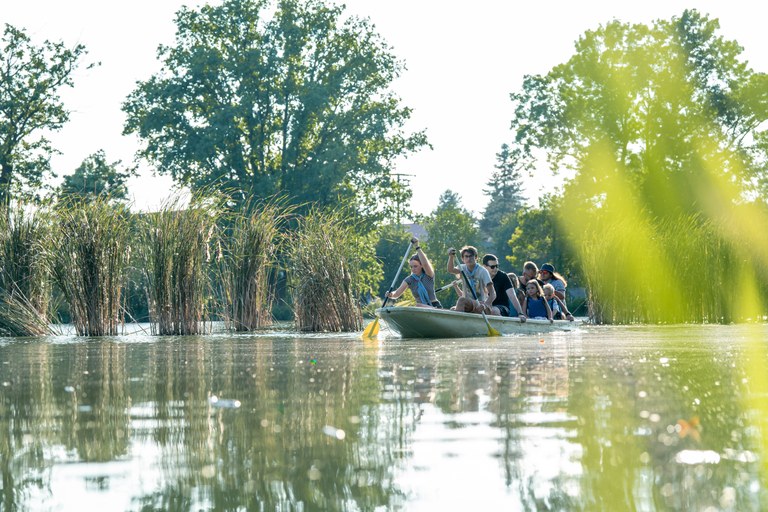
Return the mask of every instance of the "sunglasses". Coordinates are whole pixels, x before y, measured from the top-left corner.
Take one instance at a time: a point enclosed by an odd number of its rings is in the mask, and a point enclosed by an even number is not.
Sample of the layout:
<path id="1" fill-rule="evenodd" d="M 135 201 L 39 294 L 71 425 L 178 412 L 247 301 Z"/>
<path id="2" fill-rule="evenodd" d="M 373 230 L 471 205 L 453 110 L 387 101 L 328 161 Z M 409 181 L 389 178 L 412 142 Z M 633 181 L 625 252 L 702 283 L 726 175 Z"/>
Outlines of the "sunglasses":
<path id="1" fill-rule="evenodd" d="M 490 269 L 494 269 L 498 268 L 498 264 L 494 265 L 487 265 Z"/>

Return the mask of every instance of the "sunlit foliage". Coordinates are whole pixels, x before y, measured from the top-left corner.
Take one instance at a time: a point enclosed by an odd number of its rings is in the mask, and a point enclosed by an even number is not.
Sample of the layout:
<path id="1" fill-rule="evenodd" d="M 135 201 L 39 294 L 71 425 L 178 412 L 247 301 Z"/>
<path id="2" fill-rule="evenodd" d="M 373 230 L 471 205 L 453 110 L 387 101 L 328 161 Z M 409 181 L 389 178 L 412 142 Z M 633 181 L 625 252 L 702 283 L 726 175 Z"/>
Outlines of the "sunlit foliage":
<path id="1" fill-rule="evenodd" d="M 573 58 L 542 76 L 527 76 L 522 91 L 512 95 L 517 110 L 513 121 L 517 144 L 531 154 L 535 148 L 545 149 L 554 170 L 570 172 L 573 177 L 566 187 L 559 218 L 589 280 L 596 321 L 721 321 L 755 319 L 763 314 L 768 292 L 768 242 L 758 227 L 768 225 L 768 212 L 755 197 L 764 201 L 766 195 L 766 120 L 768 116 L 768 81 L 765 74 L 752 71 L 739 58 L 740 46 L 717 35 L 718 23 L 694 11 L 685 11 L 681 16 L 647 26 L 613 22 L 585 34 L 578 40 Z"/>
<path id="2" fill-rule="evenodd" d="M 277 269 L 276 253 L 283 237 L 280 232 L 291 210 L 280 202 L 274 201 L 264 203 L 258 202 L 247 204 L 244 211 L 229 212 L 225 219 L 224 232 L 220 238 L 221 253 L 217 259 L 218 279 L 225 308 L 225 320 L 235 331 L 249 331 L 272 323 L 272 308 L 275 298 L 276 273 Z"/>

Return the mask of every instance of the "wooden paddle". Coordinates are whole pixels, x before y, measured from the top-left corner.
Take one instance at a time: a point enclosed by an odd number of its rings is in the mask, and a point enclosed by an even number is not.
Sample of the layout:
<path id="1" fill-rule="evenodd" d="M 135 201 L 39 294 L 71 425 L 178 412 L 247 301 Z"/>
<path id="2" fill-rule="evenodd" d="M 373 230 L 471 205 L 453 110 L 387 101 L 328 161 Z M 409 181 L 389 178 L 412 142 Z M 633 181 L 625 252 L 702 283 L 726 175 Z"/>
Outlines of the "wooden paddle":
<path id="1" fill-rule="evenodd" d="M 435 292 L 438 293 L 454 286 L 454 283 L 452 282 L 437 289 Z"/>
<path id="2" fill-rule="evenodd" d="M 389 298 L 388 296 L 389 292 L 393 291 L 399 275 L 403 266 L 406 262 L 412 245 L 410 241 L 400 265 L 395 273 L 393 280 L 387 293 L 386 292 L 381 308 L 385 307 Z M 379 317 L 377 316 L 374 321 L 369 324 L 363 332 L 362 337 L 364 338 L 372 338 L 377 336 L 380 328 L 379 325 Z"/>
<path id="3" fill-rule="evenodd" d="M 481 313 L 483 317 L 488 328 L 488 336 L 501 336 L 500 332 L 496 330 L 491 326 L 489 321 L 484 311 L 484 308 L 481 308 Z M 470 284 L 465 272 L 462 269 L 461 272 L 462 276 L 467 287 L 471 292 L 474 300 L 478 301 L 478 298 L 476 292 Z"/>

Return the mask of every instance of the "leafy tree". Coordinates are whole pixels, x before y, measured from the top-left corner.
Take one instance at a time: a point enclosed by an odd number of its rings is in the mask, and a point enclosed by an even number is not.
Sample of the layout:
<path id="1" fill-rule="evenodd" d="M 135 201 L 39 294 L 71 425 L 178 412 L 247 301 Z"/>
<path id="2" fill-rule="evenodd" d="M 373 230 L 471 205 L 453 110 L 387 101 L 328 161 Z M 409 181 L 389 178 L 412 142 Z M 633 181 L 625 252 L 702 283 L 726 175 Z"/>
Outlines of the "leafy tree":
<path id="1" fill-rule="evenodd" d="M 447 252 L 450 247 L 458 249 L 465 245 L 480 246 L 480 234 L 475 220 L 471 213 L 462 206 L 459 195 L 447 189 L 440 197 L 437 208 L 422 223 L 428 235 L 426 243 L 422 244 L 434 264 L 436 275 L 436 287 L 448 282 L 453 278 L 446 273 Z M 451 305 L 456 299 L 454 292 L 450 292 L 448 296 L 438 297 L 444 305 Z"/>
<path id="2" fill-rule="evenodd" d="M 519 219 L 519 214 L 526 209 L 522 206 L 519 210 L 505 214 L 500 220 L 500 223 L 492 233 L 491 239 L 495 242 L 492 247 L 489 243 L 487 252 L 494 254 L 498 257 L 500 261 L 506 261 L 512 253 L 511 252 L 509 242 L 518 227 Z"/>
<path id="3" fill-rule="evenodd" d="M 383 270 L 383 278 L 380 282 L 378 289 L 377 296 L 382 298 L 388 289 L 394 278 L 396 273 L 403 278 L 407 275 L 403 268 L 397 269 L 402 260 L 405 248 L 409 246 L 412 235 L 400 225 L 395 225 L 391 224 L 381 227 L 380 232 L 379 239 L 376 245 L 376 256 L 381 263 Z"/>
<path id="4" fill-rule="evenodd" d="M 205 6 L 198 10 L 183 8 L 177 14 L 176 46 L 161 46 L 158 53 L 163 63 L 163 71 L 138 85 L 122 106 L 127 115 L 125 133 L 136 133 L 145 144 L 140 155 L 159 165 L 159 170 L 194 190 L 214 186 L 228 191 L 236 202 L 251 196 L 270 197 L 279 192 L 297 203 L 314 202 L 320 205 L 353 205 L 358 213 L 369 214 L 381 206 L 394 209 L 395 197 L 409 194 L 390 177 L 391 161 L 427 143 L 423 133 L 406 134 L 402 128 L 411 113 L 388 88 L 403 67 L 367 20 L 344 16 L 342 7 L 324 5 L 321 0 L 228 0 L 219 6 Z"/>
<path id="5" fill-rule="evenodd" d="M 64 107 L 59 95 L 60 88 L 73 86 L 72 75 L 86 49 L 81 44 L 67 49 L 63 43 L 46 41 L 40 46 L 35 46 L 23 30 L 6 24 L 0 45 L 0 144 L 0 204 L 7 205 L 12 196 L 21 194 L 32 195 L 39 189 L 46 175 L 50 173 L 50 157 L 55 151 L 43 132 L 60 130 L 69 118 L 69 113 Z"/>
<path id="6" fill-rule="evenodd" d="M 425 244 L 429 256 L 440 261 L 447 258 L 447 251 L 451 246 L 457 249 L 465 245 L 473 245 L 478 246 L 480 241 L 480 235 L 474 218 L 471 213 L 462 206 L 459 195 L 447 189 L 440 197 L 436 208 L 423 222 L 424 228 L 428 234 L 428 238 Z"/>
<path id="7" fill-rule="evenodd" d="M 718 22 L 687 9 L 680 17 L 654 22 L 652 26 L 627 24 L 614 21 L 579 38 L 573 58 L 544 75 L 526 77 L 521 91 L 511 95 L 516 107 L 512 124 L 517 145 L 529 159 L 537 149 L 544 150 L 554 171 L 570 170 L 576 175 L 568 189 L 578 207 L 608 207 L 613 203 L 627 201 L 628 193 L 637 194 L 638 202 L 655 215 L 669 216 L 700 211 L 711 197 L 699 184 L 706 172 L 746 193 L 754 184 L 763 187 L 757 191 L 765 195 L 768 165 L 765 124 L 768 114 L 768 76 L 751 71 L 738 57 L 742 47 L 717 35 Z M 620 190 L 615 186 L 617 177 L 629 186 Z M 680 201 L 681 189 L 691 195 Z"/>
<path id="8" fill-rule="evenodd" d="M 514 251 L 531 241 L 551 232 L 567 235 L 569 244 L 578 255 L 582 274 L 589 279 L 590 315 L 597 321 L 679 321 L 700 315 L 696 320 L 727 319 L 728 313 L 706 313 L 709 304 L 731 304 L 724 288 L 701 278 L 701 269 L 718 269 L 722 259 L 741 252 L 741 262 L 728 272 L 756 308 L 742 317 L 757 317 L 766 296 L 758 278 L 768 259 L 768 248 L 760 229 L 768 220 L 750 199 L 768 194 L 768 75 L 754 72 L 740 58 L 741 46 L 718 35 L 718 22 L 689 9 L 680 16 L 643 26 L 614 21 L 586 33 L 577 41 L 574 56 L 545 75 L 525 77 L 522 91 L 512 95 L 516 107 L 512 123 L 515 143 L 528 159 L 543 151 L 556 173 L 567 170 L 572 177 L 566 185 L 560 207 L 540 215 L 555 222 L 549 231 L 539 233 L 544 219 L 532 219 L 513 240 Z M 675 280 L 648 280 L 648 276 L 674 274 Z M 700 238 L 690 233 L 703 233 L 710 242 L 703 250 Z M 616 290 L 625 293 L 618 300 L 631 306 L 618 309 Z M 684 295 L 679 293 L 680 282 L 690 283 Z"/>
<path id="9" fill-rule="evenodd" d="M 569 245 L 567 234 L 559 220 L 563 206 L 562 198 L 551 195 L 545 195 L 540 201 L 539 207 L 520 210 L 517 215 L 517 226 L 508 243 L 511 255 L 506 258 L 516 273 L 521 273 L 525 261 L 533 261 L 539 266 L 547 262 L 554 263 L 559 273 L 570 278 L 577 274 L 577 267 L 573 253 Z"/>
<path id="10" fill-rule="evenodd" d="M 488 252 L 492 253 L 503 259 L 508 253 L 506 246 L 509 239 L 510 229 L 514 230 L 514 226 L 510 223 L 516 218 L 515 213 L 523 207 L 524 202 L 522 178 L 523 162 L 520 148 L 510 149 L 509 145 L 503 144 L 500 152 L 496 154 L 497 160 L 496 169 L 483 193 L 490 198 L 479 224 L 480 230 L 486 241 Z"/>
<path id="11" fill-rule="evenodd" d="M 126 199 L 128 192 L 126 184 L 127 179 L 135 175 L 135 169 L 119 170 L 120 161 L 108 163 L 104 151 L 100 150 L 85 159 L 71 175 L 66 175 L 58 191 L 59 195 L 69 197 L 78 196 L 85 198 L 105 197 L 109 199 L 122 201 Z"/>

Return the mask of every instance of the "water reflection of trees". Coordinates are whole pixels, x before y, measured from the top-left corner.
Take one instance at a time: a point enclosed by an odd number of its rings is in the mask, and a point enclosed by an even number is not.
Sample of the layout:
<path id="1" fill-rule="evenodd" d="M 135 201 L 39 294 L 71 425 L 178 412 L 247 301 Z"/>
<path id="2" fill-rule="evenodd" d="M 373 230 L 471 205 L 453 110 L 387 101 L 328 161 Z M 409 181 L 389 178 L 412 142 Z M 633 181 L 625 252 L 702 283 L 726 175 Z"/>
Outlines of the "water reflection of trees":
<path id="1" fill-rule="evenodd" d="M 495 415 L 494 425 L 504 433 L 498 455 L 504 482 L 522 510 L 703 510 L 708 509 L 761 510 L 767 502 L 763 494 L 758 460 L 762 451 L 757 411 L 748 407 L 748 376 L 739 351 L 705 341 L 704 336 L 679 346 L 679 340 L 646 344 L 645 348 L 622 349 L 620 340 L 609 341 L 617 346 L 584 351 L 580 344 L 557 343 L 527 344 L 471 352 L 428 350 L 403 364 L 394 359 L 384 365 L 398 375 L 397 388 L 412 391 L 414 401 L 426 400 L 438 406 L 449 429 L 470 427 L 461 416 L 484 408 Z M 717 456 L 718 463 L 697 462 L 697 457 Z"/>
<path id="2" fill-rule="evenodd" d="M 2 510 L 55 506 L 51 479 L 54 465 L 71 462 L 114 463 L 142 459 L 143 485 L 136 487 L 131 507 L 137 510 L 250 509 L 371 510 L 377 507 L 397 508 L 408 500 L 396 476 L 411 462 L 421 406 L 438 408 L 448 429 L 467 428 L 465 413 L 489 412 L 481 418 L 502 433 L 497 452 L 500 480 L 524 510 L 665 509 L 716 509 L 757 510 L 764 504 L 758 459 L 762 453 L 759 414 L 747 398 L 755 392 L 739 350 L 699 342 L 668 348 L 662 345 L 620 350 L 590 350 L 569 342 L 500 343 L 487 350 L 446 350 L 423 343 L 414 352 L 401 347 L 379 354 L 376 347 L 361 347 L 357 341 L 269 339 L 246 337 L 152 339 L 152 343 L 117 343 L 106 340 L 60 345 L 25 341 L 0 347 L 0 471 L 2 475 Z M 89 467 L 89 475 L 105 492 L 116 486 L 114 473 L 97 464 Z M 681 459 L 681 451 L 717 454 L 720 462 L 710 464 Z M 697 432 L 679 430 L 686 423 Z"/>
<path id="3" fill-rule="evenodd" d="M 321 340 L 316 346 L 307 341 L 229 338 L 224 341 L 179 338 L 144 344 L 99 342 L 68 345 L 32 344 L 0 347 L 4 383 L 0 421 L 0 450 L 3 478 L 3 510 L 22 508 L 29 502 L 28 487 L 50 488 L 50 468 L 59 462 L 106 462 L 141 457 L 140 451 L 155 445 L 160 450 L 144 470 L 158 479 L 132 499 L 136 510 L 236 509 L 305 509 L 340 510 L 355 508 L 369 510 L 403 501 L 392 482 L 392 471 L 405 451 L 392 448 L 403 442 L 414 409 L 402 400 L 383 401 L 375 350 L 360 350 L 347 341 Z M 102 490 L 110 489 L 109 475 L 100 479 Z"/>
<path id="4" fill-rule="evenodd" d="M 674 343 L 610 354 L 600 353 L 574 360 L 569 369 L 571 386 L 568 411 L 579 418 L 573 440 L 582 447 L 581 463 L 583 472 L 579 486 L 581 506 L 586 509 L 613 509 L 620 503 L 625 510 L 669 509 L 674 510 L 759 510 L 762 497 L 753 489 L 758 477 L 758 464 L 748 462 L 760 449 L 750 424 L 752 414 L 738 398 L 745 391 L 743 382 L 744 370 L 735 364 L 740 356 L 725 347 L 700 339 L 681 345 L 676 338 Z"/>

